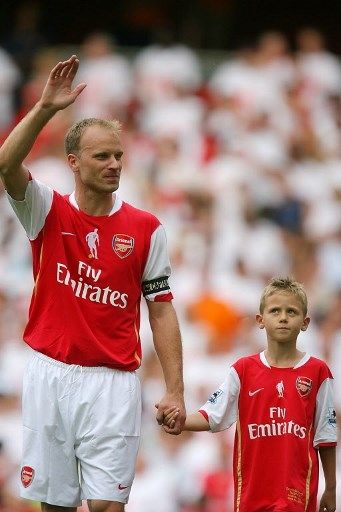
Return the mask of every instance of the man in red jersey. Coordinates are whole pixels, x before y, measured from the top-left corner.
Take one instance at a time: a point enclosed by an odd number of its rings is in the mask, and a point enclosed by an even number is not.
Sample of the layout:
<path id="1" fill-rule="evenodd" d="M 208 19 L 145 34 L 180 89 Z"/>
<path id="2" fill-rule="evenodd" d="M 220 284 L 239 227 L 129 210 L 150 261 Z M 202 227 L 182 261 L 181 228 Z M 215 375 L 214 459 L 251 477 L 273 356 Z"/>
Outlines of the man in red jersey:
<path id="1" fill-rule="evenodd" d="M 71 105 L 87 84 L 81 84 L 72 89 L 79 62 L 75 55 L 52 68 L 40 100 L 11 133 L 0 149 L 0 172 L 11 203 L 31 242 L 33 259 L 34 287 L 24 339 L 34 351 L 24 379 L 23 404 L 24 443 L 21 479 L 23 497 L 41 502 L 42 511 L 75 511 L 83 499 L 88 500 L 90 512 L 123 512 L 132 485 L 140 432 L 141 414 L 140 386 L 135 371 L 141 363 L 141 346 L 139 332 L 141 293 L 146 297 L 155 348 L 163 368 L 166 390 L 156 420 L 162 425 L 165 410 L 174 404 L 180 411 L 179 418 L 169 433 L 180 434 L 185 418 L 183 395 L 182 354 L 180 334 L 168 281 L 170 270 L 164 230 L 157 218 L 122 201 L 117 194 L 122 166 L 123 149 L 119 138 L 119 122 L 96 119 L 85 119 L 71 127 L 66 137 L 67 158 L 75 179 L 75 193 L 64 197 L 33 178 L 23 163 L 39 133 L 56 112 Z"/>
<path id="2" fill-rule="evenodd" d="M 325 481 L 325 490 L 321 498 L 319 512 L 336 512 L 336 473 L 335 448 L 337 439 L 335 413 L 332 394 L 332 374 L 323 361 L 297 350 L 296 343 L 299 332 L 307 329 L 310 320 L 307 316 L 307 299 L 304 289 L 300 284 L 289 278 L 273 279 L 263 292 L 260 303 L 260 312 L 256 317 L 259 327 L 267 332 L 267 349 L 259 354 L 242 358 L 232 365 L 224 382 L 211 396 L 201 410 L 187 417 L 184 430 L 199 431 L 209 430 L 216 432 L 230 427 L 233 423 L 237 423 L 234 450 L 235 512 L 316 512 L 316 505 L 318 486 L 318 453 L 321 460 Z M 165 424 L 171 425 L 177 415 L 177 408 L 166 411 Z"/>

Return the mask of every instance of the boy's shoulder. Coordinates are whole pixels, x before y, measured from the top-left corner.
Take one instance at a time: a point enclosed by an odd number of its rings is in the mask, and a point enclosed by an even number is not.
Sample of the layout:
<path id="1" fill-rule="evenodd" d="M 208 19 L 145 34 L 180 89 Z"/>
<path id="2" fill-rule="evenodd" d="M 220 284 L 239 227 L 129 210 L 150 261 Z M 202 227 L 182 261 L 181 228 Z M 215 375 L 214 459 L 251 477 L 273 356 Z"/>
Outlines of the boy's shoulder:
<path id="1" fill-rule="evenodd" d="M 308 363 L 318 367 L 328 367 L 327 363 L 323 360 L 315 356 L 309 355 Z"/>
<path id="2" fill-rule="evenodd" d="M 259 353 L 241 357 L 232 364 L 232 367 L 236 369 L 236 370 L 244 368 L 244 369 L 250 366 L 257 365 L 262 365 L 261 358 L 261 354 Z"/>
<path id="3" fill-rule="evenodd" d="M 322 379 L 329 378 L 333 378 L 331 371 L 329 367 L 325 361 L 319 358 L 311 355 L 306 363 L 306 366 L 311 368 L 314 372 L 318 372 L 320 376 Z"/>

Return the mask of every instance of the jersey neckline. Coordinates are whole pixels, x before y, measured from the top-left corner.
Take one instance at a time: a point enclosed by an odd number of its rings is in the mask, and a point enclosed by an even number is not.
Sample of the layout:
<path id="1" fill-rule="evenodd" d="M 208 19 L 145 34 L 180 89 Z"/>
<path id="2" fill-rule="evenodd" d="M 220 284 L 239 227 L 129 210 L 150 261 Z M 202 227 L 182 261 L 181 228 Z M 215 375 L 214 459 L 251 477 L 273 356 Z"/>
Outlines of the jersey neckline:
<path id="1" fill-rule="evenodd" d="M 104 217 L 108 217 L 119 211 L 122 206 L 123 202 L 121 198 L 120 198 L 118 194 L 115 194 L 115 199 L 114 204 L 111 210 L 108 215 L 95 216 L 87 214 L 87 213 L 80 210 L 75 197 L 75 191 L 73 191 L 69 196 L 69 200 L 70 204 L 83 214 L 88 215 L 91 217 L 97 217 L 99 218 Z"/>
<path id="2" fill-rule="evenodd" d="M 279 367 L 271 366 L 267 360 L 265 354 L 265 350 L 259 354 L 260 360 L 265 366 L 271 369 L 277 369 L 284 370 L 288 369 L 291 370 L 296 369 L 302 366 L 309 360 L 311 356 L 306 352 L 296 365 L 292 367 Z"/>

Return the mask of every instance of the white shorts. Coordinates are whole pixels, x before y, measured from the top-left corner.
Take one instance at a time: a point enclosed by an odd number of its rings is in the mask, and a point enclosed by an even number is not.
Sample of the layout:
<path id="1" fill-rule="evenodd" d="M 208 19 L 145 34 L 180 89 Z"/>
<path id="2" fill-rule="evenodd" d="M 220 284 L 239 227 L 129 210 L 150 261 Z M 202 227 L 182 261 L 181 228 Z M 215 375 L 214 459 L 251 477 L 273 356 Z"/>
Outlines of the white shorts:
<path id="1" fill-rule="evenodd" d="M 25 373 L 23 388 L 23 457 L 21 473 L 21 497 L 58 506 L 71 507 L 79 506 L 83 499 L 97 499 L 127 503 L 134 476 L 136 458 L 139 445 L 141 421 L 141 393 L 139 380 L 135 372 L 127 372 L 101 367 L 83 367 L 76 365 L 68 365 L 34 352 Z"/>

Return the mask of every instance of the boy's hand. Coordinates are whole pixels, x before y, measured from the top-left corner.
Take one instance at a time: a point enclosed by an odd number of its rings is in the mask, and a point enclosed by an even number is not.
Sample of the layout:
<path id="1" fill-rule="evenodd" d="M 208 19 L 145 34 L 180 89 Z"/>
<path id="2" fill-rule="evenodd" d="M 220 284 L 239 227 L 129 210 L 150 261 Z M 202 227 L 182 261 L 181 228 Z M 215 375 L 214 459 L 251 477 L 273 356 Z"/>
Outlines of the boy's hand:
<path id="1" fill-rule="evenodd" d="M 162 399 L 158 402 L 156 407 L 157 409 L 156 419 L 159 425 L 162 425 L 167 433 L 174 435 L 178 435 L 182 432 L 186 418 L 186 411 L 185 406 L 182 395 L 166 393 Z M 174 420 L 174 425 L 172 428 L 167 425 L 164 418 L 165 412 L 170 410 L 174 406 L 178 409 L 178 413 Z"/>
<path id="2" fill-rule="evenodd" d="M 174 405 L 164 411 L 164 416 L 162 425 L 164 429 L 167 433 L 173 433 L 177 417 L 178 417 L 180 411 L 178 407 Z M 159 405 L 158 403 L 154 406 L 158 409 Z"/>
<path id="3" fill-rule="evenodd" d="M 176 418 L 178 417 L 179 413 L 179 409 L 177 406 L 173 406 L 164 412 L 164 421 L 163 426 L 165 429 L 165 426 L 171 428 L 169 429 L 174 429 Z"/>

